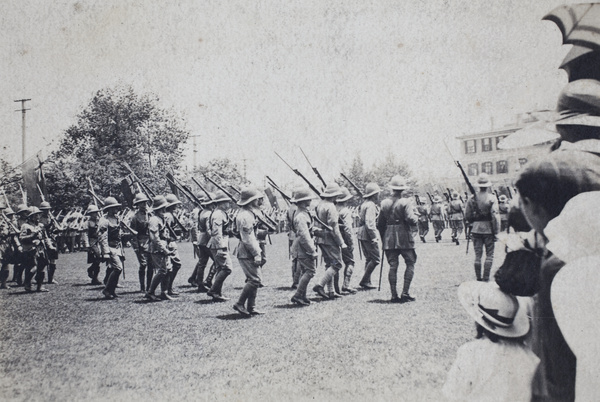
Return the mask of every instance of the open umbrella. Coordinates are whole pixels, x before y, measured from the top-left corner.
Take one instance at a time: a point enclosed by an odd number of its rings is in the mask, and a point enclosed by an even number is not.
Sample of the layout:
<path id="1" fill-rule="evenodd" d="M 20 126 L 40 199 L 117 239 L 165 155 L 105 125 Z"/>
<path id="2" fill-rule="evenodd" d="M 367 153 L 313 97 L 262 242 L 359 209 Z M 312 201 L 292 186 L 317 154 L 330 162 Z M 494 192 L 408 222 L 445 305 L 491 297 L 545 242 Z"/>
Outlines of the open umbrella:
<path id="1" fill-rule="evenodd" d="M 560 68 L 566 71 L 570 82 L 587 78 L 600 80 L 600 51 L 594 51 L 594 49 L 582 46 L 574 45 L 565 58 L 559 68 Z"/>
<path id="2" fill-rule="evenodd" d="M 570 44 L 582 46 L 596 50 L 600 50 L 600 3 L 582 3 L 584 4 L 564 5 L 556 8 L 546 15 L 542 19 L 552 21 L 558 26 L 562 33 L 563 37 L 563 44 Z"/>
<path id="3" fill-rule="evenodd" d="M 513 149 L 526 147 L 548 143 L 556 141 L 560 136 L 557 131 L 554 123 L 546 121 L 538 121 L 522 129 L 516 131 L 505 138 L 498 143 L 498 149 Z"/>

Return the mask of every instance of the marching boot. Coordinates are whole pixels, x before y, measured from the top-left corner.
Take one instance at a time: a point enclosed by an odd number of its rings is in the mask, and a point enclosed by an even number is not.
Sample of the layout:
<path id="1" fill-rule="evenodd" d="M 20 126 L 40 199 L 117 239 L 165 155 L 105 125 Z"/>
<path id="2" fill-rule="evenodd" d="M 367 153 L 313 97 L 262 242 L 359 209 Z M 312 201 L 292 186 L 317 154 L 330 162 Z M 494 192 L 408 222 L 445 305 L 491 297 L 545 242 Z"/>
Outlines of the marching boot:
<path id="1" fill-rule="evenodd" d="M 103 294 L 104 294 L 106 298 L 114 298 L 118 297 L 115 292 L 115 291 L 117 287 L 119 278 L 121 274 L 121 271 L 117 269 L 112 269 L 111 275 L 109 276 L 105 289 L 103 290 Z"/>
<path id="2" fill-rule="evenodd" d="M 106 270 L 105 276 L 103 280 L 103 284 L 106 286 L 113 270 L 112 268 L 107 267 Z"/>
<path id="3" fill-rule="evenodd" d="M 39 292 L 48 292 L 48 289 L 42 287 L 43 284 L 45 275 L 44 271 L 40 270 L 35 274 L 37 284 L 36 285 L 36 291 Z"/>
<path id="4" fill-rule="evenodd" d="M 247 311 L 252 315 L 263 315 L 264 313 L 265 312 L 256 309 L 255 306 L 256 298 L 258 289 L 256 287 L 252 287 L 251 291 L 248 297 L 247 307 Z"/>
<path id="5" fill-rule="evenodd" d="M 23 285 L 24 268 L 22 264 L 15 264 L 13 270 L 13 281 L 17 283 L 18 287 L 19 286 Z"/>
<path id="6" fill-rule="evenodd" d="M 9 274 L 9 273 L 8 269 L 2 269 L 4 270 L 0 270 L 0 289 L 10 289 L 10 287 L 6 284 Z"/>
<path id="7" fill-rule="evenodd" d="M 394 270 L 390 269 L 389 272 L 388 277 L 390 286 L 391 294 L 391 301 L 394 302 L 399 302 L 399 299 L 397 291 L 397 270 Z"/>
<path id="8" fill-rule="evenodd" d="M 161 288 L 161 293 L 159 297 L 162 300 L 172 300 L 172 298 L 167 294 L 168 290 L 169 282 L 169 273 L 168 273 L 162 277 L 160 282 Z"/>
<path id="9" fill-rule="evenodd" d="M 365 272 L 359 284 L 362 287 L 366 289 L 376 289 L 374 288 L 376 287 L 371 284 L 371 277 L 377 265 L 372 261 L 370 261 L 368 265 L 365 268 Z"/>
<path id="10" fill-rule="evenodd" d="M 162 283 L 162 278 L 163 274 L 157 273 L 152 279 L 151 284 L 146 288 L 148 289 L 144 297 L 149 300 L 153 301 L 160 300 L 155 295 L 155 291 L 159 284 Z"/>
<path id="11" fill-rule="evenodd" d="M 146 289 L 150 289 L 153 280 L 154 274 L 154 270 L 149 265 L 146 269 Z"/>
<path id="12" fill-rule="evenodd" d="M 245 305 L 252 291 L 252 287 L 250 284 L 246 283 L 243 289 L 237 302 L 233 305 L 233 309 L 237 311 L 241 314 L 245 316 L 250 316 L 250 312 L 246 309 Z"/>
<path id="13" fill-rule="evenodd" d="M 342 291 L 350 294 L 354 294 L 357 293 L 356 289 L 352 288 L 350 285 L 352 275 L 354 266 L 352 265 L 347 265 L 345 269 L 344 279 L 342 287 Z"/>
<path id="14" fill-rule="evenodd" d="M 310 305 L 310 302 L 306 296 L 308 285 L 312 277 L 310 274 L 306 273 L 301 276 L 299 282 L 298 287 L 294 295 L 291 300 L 294 303 L 305 306 Z"/>
<path id="15" fill-rule="evenodd" d="M 204 286 L 210 289 L 212 286 L 214 276 L 215 277 L 217 270 L 216 263 L 215 265 L 214 261 L 210 268 L 209 273 L 206 278 L 204 282 Z"/>
<path id="16" fill-rule="evenodd" d="M 342 293 L 340 290 L 339 283 L 339 277 L 340 279 L 339 271 L 335 273 L 333 280 L 334 291 L 339 295 L 343 294 Z"/>
<path id="17" fill-rule="evenodd" d="M 207 293 L 207 295 L 212 297 L 214 301 L 226 301 L 230 299 L 222 296 L 222 287 L 225 280 L 229 275 L 229 274 L 222 270 L 221 270 L 216 274 L 213 285 Z"/>
<path id="18" fill-rule="evenodd" d="M 59 283 L 54 280 L 54 276 L 56 268 L 56 264 L 52 263 L 51 262 L 48 266 L 48 279 L 47 283 L 50 284 L 57 284 Z"/>
<path id="19" fill-rule="evenodd" d="M 178 272 L 182 265 L 178 264 L 174 264 L 172 270 L 168 276 L 169 277 L 168 288 L 168 295 L 172 296 L 176 296 L 180 294 L 174 291 L 173 290 L 173 285 Z"/>
<path id="20" fill-rule="evenodd" d="M 144 293 L 146 289 L 145 285 L 146 277 L 146 272 L 141 270 L 139 272 L 138 270 L 138 274 L 140 286 L 140 290 L 143 294 Z"/>

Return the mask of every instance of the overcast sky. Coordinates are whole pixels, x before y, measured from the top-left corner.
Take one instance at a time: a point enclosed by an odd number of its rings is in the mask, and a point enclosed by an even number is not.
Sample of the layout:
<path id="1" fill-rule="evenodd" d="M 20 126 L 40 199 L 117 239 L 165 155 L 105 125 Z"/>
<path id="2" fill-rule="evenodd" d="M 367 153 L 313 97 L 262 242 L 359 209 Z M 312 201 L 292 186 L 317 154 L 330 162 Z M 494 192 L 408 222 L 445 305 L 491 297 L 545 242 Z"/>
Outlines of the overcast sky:
<path id="1" fill-rule="evenodd" d="M 121 83 L 158 94 L 163 106 L 182 112 L 192 135 L 198 135 L 198 163 L 224 156 L 246 161 L 249 177 L 257 180 L 265 174 L 287 183 L 294 177 L 272 152 L 277 151 L 307 173 L 309 168 L 296 146 L 300 145 L 327 178 L 336 176 L 343 164 L 359 151 L 368 166 L 390 151 L 405 159 L 416 172 L 444 172 L 454 168 L 442 143 L 445 139 L 458 151 L 456 136 L 489 129 L 493 117 L 498 125 L 515 119 L 516 114 L 534 110 L 555 108 L 558 93 L 567 81 L 566 73 L 557 69 L 568 49 L 554 23 L 540 19 L 563 1 L 518 0 L 506 1 L 334 1 L 312 0 L 290 1 L 209 1 L 187 0 L 166 2 L 144 1 L 66 1 L 4 0 L 0 4 L 1 42 L 0 121 L 2 129 L 2 157 L 20 163 L 21 147 L 21 117 L 16 99 L 31 98 L 27 115 L 28 155 L 59 139 L 97 90 Z M 186 161 L 192 165 L 192 142 L 190 138 Z"/>

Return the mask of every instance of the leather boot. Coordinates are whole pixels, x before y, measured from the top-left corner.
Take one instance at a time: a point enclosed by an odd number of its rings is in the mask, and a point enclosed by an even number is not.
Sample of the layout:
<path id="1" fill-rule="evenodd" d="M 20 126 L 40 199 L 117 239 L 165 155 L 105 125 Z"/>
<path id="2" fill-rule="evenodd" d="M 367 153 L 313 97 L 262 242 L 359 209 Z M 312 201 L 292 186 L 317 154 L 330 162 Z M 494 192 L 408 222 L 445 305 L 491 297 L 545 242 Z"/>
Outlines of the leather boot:
<path id="1" fill-rule="evenodd" d="M 173 268 L 169 276 L 168 290 L 168 294 L 171 296 L 176 296 L 180 294 L 174 291 L 173 290 L 173 286 L 174 282 L 179 270 L 180 270 L 181 266 L 180 264 L 173 264 Z"/>
<path id="2" fill-rule="evenodd" d="M 112 268 L 107 267 L 104 279 L 103 280 L 104 285 L 106 286 L 113 270 Z"/>
<path id="3" fill-rule="evenodd" d="M 161 273 L 157 273 L 157 274 L 153 276 L 150 286 L 148 286 L 147 291 L 144 297 L 147 299 L 154 301 L 159 299 L 155 296 L 156 287 L 157 289 L 158 285 L 162 283 L 162 277 L 165 275 Z"/>
<path id="4" fill-rule="evenodd" d="M 54 276 L 56 268 L 56 264 L 52 263 L 51 262 L 48 266 L 48 279 L 47 283 L 50 284 L 57 284 L 59 283 L 54 280 Z"/>
<path id="5" fill-rule="evenodd" d="M 394 302 L 397 298 L 398 300 L 397 285 L 397 270 L 390 269 L 389 272 L 388 276 L 391 292 L 391 298 Z"/>
<path id="6" fill-rule="evenodd" d="M 206 278 L 204 282 L 204 284 L 207 288 L 211 288 L 212 287 L 213 279 L 216 274 L 217 270 L 216 263 L 215 265 L 214 261 L 210 268 L 209 273 Z"/>
<path id="7" fill-rule="evenodd" d="M 42 286 L 44 281 L 45 274 L 44 271 L 41 270 L 36 273 L 36 280 L 37 284 L 36 287 L 37 292 L 48 292 L 48 290 Z"/>
<path id="8" fill-rule="evenodd" d="M 150 289 L 153 280 L 154 274 L 154 273 L 153 269 L 149 266 L 148 266 L 146 270 L 146 289 Z"/>
<path id="9" fill-rule="evenodd" d="M 9 289 L 10 287 L 6 284 L 9 274 L 8 267 L 4 266 L 2 270 L 0 270 L 0 289 Z"/>
<path id="10" fill-rule="evenodd" d="M 145 286 L 146 275 L 145 271 L 140 270 L 139 272 L 138 270 L 138 274 L 140 286 L 140 290 L 141 292 L 145 292 L 146 287 Z"/>
<path id="11" fill-rule="evenodd" d="M 250 294 L 248 298 L 247 307 L 247 311 L 252 315 L 262 315 L 265 313 L 264 312 L 255 308 L 256 298 L 258 289 L 256 287 L 252 287 Z"/>
<path id="12" fill-rule="evenodd" d="M 116 269 L 112 269 L 111 275 L 108 279 L 106 287 L 103 293 L 106 296 L 107 293 L 114 298 L 118 297 L 115 292 L 121 272 L 120 270 Z"/>
<path id="13" fill-rule="evenodd" d="M 246 309 L 245 305 L 252 291 L 252 286 L 247 283 L 246 283 L 243 289 L 237 302 L 233 305 L 233 309 L 237 311 L 241 314 L 245 316 L 249 316 L 250 314 L 248 310 Z"/>
<path id="14" fill-rule="evenodd" d="M 172 300 L 172 298 L 167 294 L 168 290 L 169 282 L 169 273 L 166 274 L 168 275 L 164 275 L 161 280 L 160 285 L 161 283 L 161 290 L 160 299 L 165 300 Z"/>

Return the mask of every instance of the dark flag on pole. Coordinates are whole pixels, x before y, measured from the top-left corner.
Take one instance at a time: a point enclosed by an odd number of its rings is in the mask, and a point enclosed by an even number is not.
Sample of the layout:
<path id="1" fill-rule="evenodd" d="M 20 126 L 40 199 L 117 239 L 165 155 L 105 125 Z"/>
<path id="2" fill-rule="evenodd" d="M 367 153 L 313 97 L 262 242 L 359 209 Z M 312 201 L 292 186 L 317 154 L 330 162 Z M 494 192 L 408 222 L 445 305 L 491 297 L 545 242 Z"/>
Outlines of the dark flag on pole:
<path id="1" fill-rule="evenodd" d="M 173 175 L 171 172 L 167 172 L 166 175 L 169 186 L 172 194 L 176 195 L 179 200 L 183 199 L 182 198 L 182 195 L 179 190 L 177 186 Z"/>
<path id="2" fill-rule="evenodd" d="M 129 176 L 128 176 L 121 181 L 121 190 L 123 194 L 123 198 L 127 204 L 128 208 L 133 208 L 133 203 L 134 197 L 133 192 L 131 187 L 133 183 L 132 179 L 129 174 Z"/>
<path id="3" fill-rule="evenodd" d="M 22 174 L 28 205 L 40 206 L 42 198 L 38 190 L 38 184 L 46 196 L 45 181 L 42 168 L 43 162 L 43 156 L 41 150 L 37 155 L 26 160 L 22 165 Z"/>
<path id="4" fill-rule="evenodd" d="M 267 197 L 272 208 L 279 209 L 281 209 L 278 202 L 277 198 L 271 189 L 271 188 L 266 187 L 268 188 L 265 188 L 264 192 Z"/>

